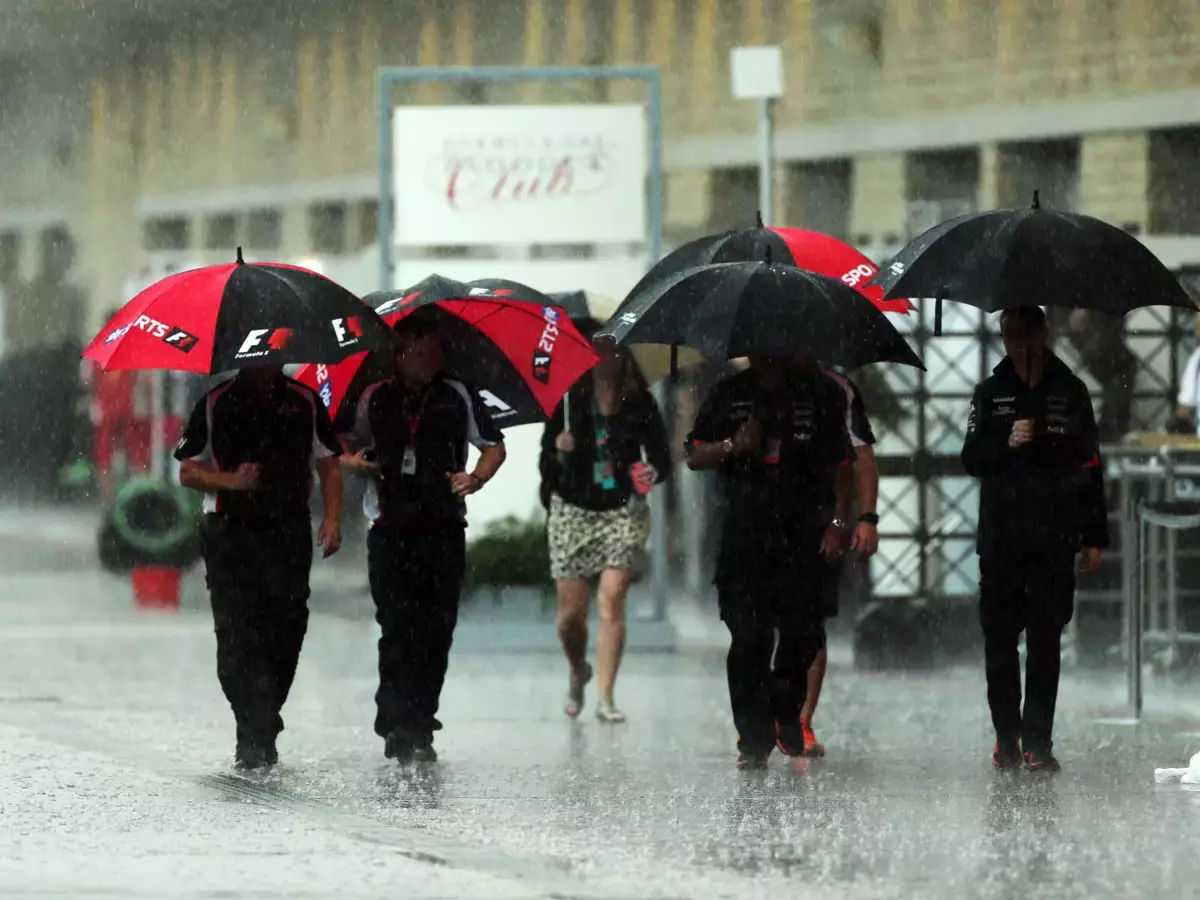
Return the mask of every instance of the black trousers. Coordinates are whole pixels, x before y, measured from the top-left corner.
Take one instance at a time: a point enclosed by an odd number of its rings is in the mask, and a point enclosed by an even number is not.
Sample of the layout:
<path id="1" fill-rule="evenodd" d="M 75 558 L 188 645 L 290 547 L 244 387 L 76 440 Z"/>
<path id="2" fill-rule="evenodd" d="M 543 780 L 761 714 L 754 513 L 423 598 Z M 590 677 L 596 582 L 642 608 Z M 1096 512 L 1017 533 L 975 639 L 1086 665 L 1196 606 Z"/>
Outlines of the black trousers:
<path id="1" fill-rule="evenodd" d="M 379 687 L 376 695 L 377 713 L 374 726 L 377 734 L 385 737 L 400 726 L 428 736 L 442 727 L 436 717 L 458 615 L 461 586 L 465 565 L 465 531 L 459 526 L 393 529 L 381 522 L 373 526 L 368 536 L 368 560 L 369 578 L 381 635 L 379 642 Z"/>
<path id="2" fill-rule="evenodd" d="M 284 726 L 280 713 L 290 691 L 307 628 L 310 572 L 314 545 L 309 521 L 302 520 L 252 525 L 228 521 L 219 516 L 208 515 L 202 525 L 203 549 L 217 644 L 217 674 L 224 693 L 234 713 L 239 740 L 273 741 Z"/>
<path id="3" fill-rule="evenodd" d="M 1048 751 L 1052 748 L 1052 734 L 1060 674 L 1062 632 L 1073 616 L 1075 579 L 1074 553 L 1056 553 L 1048 555 L 981 556 L 981 621 L 984 637 L 988 700 L 997 737 L 1010 742 L 1020 738 L 1025 750 Z M 1022 690 L 1018 643 L 1021 632 L 1025 631 L 1027 655 L 1024 706 L 1022 714 Z"/>
<path id="4" fill-rule="evenodd" d="M 747 561 L 747 578 L 725 578 L 717 582 L 721 615 L 732 636 L 727 661 L 727 673 L 733 718 L 738 732 L 738 750 L 747 753 L 766 753 L 776 744 L 776 722 L 796 725 L 807 696 L 807 673 L 825 642 L 826 583 L 835 569 L 816 553 L 808 553 L 784 569 L 773 563 Z"/>

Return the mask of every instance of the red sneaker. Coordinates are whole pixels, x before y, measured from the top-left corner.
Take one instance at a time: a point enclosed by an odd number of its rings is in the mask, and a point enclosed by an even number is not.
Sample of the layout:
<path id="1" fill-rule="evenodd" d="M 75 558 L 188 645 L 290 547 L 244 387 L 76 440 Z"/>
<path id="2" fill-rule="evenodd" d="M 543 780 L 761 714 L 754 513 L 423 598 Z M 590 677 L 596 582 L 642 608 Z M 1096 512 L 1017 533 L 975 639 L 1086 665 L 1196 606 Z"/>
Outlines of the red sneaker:
<path id="1" fill-rule="evenodd" d="M 992 764 L 998 769 L 1010 769 L 1020 766 L 1022 762 L 1022 757 L 1019 746 L 1016 742 L 1008 743 L 997 742 L 992 754 Z"/>
<path id="2" fill-rule="evenodd" d="M 825 748 L 816 738 L 810 724 L 811 723 L 801 720 L 801 727 L 803 732 L 804 746 L 804 756 L 812 758 L 825 757 Z"/>

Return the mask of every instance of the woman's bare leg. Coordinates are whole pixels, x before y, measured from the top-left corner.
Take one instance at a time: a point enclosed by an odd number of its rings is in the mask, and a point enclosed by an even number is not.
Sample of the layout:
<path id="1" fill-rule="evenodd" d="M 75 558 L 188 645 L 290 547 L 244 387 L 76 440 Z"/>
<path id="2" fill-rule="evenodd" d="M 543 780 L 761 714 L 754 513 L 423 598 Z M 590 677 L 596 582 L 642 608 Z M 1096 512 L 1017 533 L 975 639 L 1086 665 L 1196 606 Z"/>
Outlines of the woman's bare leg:
<path id="1" fill-rule="evenodd" d="M 600 621 L 597 644 L 599 679 L 599 692 L 601 700 L 612 699 L 617 674 L 624 651 L 626 635 L 626 597 L 632 578 L 629 571 L 609 569 L 601 574 L 598 600 Z"/>
<path id="2" fill-rule="evenodd" d="M 569 716 L 579 715 L 583 701 L 583 689 L 592 674 L 586 660 L 587 644 L 587 615 L 589 603 L 589 585 L 586 579 L 564 579 L 556 582 L 559 605 L 557 623 L 557 629 L 563 649 L 571 670 L 568 697 L 565 710 Z"/>

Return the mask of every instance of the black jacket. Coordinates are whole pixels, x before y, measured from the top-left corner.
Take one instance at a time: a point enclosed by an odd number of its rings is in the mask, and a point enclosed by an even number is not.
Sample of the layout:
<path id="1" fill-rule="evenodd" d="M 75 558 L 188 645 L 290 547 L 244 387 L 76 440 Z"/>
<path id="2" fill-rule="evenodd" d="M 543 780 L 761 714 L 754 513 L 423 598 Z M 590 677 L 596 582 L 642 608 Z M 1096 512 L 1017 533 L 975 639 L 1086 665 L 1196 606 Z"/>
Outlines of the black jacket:
<path id="1" fill-rule="evenodd" d="M 993 375 L 975 388 L 961 460 L 968 473 L 981 480 L 977 552 L 982 556 L 1008 556 L 1026 553 L 1073 553 L 1083 546 L 1103 547 L 1108 545 L 1108 523 L 1095 420 L 1088 387 L 1049 351 L 1042 384 L 1030 388 L 1017 375 L 1011 360 L 1006 357 L 995 367 Z M 1028 417 L 1036 420 L 1034 441 L 1015 449 L 1007 444 L 1014 421 Z"/>
<path id="2" fill-rule="evenodd" d="M 572 391 L 569 400 L 570 428 L 576 447 L 571 453 L 560 455 L 555 446 L 556 436 L 564 430 L 563 405 L 559 405 L 545 427 L 539 463 L 543 487 L 543 501 L 547 502 L 549 492 L 557 493 L 567 503 L 593 510 L 606 510 L 624 507 L 635 493 L 628 467 L 641 460 L 644 449 L 647 463 L 656 469 L 659 483 L 670 475 L 671 461 L 664 421 L 651 394 L 643 390 L 628 394 L 618 412 L 608 423 L 611 432 L 607 441 L 606 453 L 614 463 L 615 486 L 608 490 L 595 482 L 595 465 L 598 459 L 591 392 Z"/>

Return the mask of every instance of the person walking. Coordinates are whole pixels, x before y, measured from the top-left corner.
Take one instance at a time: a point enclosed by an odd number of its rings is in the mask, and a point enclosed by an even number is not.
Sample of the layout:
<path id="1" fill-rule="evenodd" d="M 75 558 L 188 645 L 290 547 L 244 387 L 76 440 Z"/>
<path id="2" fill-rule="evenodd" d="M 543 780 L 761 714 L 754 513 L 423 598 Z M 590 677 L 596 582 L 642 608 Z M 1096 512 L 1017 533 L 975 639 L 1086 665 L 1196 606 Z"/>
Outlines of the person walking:
<path id="1" fill-rule="evenodd" d="M 545 427 L 539 463 L 542 501 L 548 510 L 547 528 L 551 573 L 558 591 L 558 632 L 570 669 L 564 712 L 572 718 L 579 716 L 584 702 L 584 691 L 594 672 L 587 660 L 587 622 L 591 580 L 598 577 L 599 632 L 596 640 L 599 681 L 598 718 L 606 722 L 624 722 L 626 717 L 615 705 L 614 689 L 626 639 L 626 598 L 636 560 L 644 550 L 649 533 L 649 509 L 644 496 L 670 474 L 670 456 L 665 423 L 630 354 L 608 342 L 599 345 L 600 362 L 574 386 Z"/>
<path id="2" fill-rule="evenodd" d="M 832 369 L 824 369 L 824 374 L 838 384 L 846 394 L 847 406 L 846 426 L 854 453 L 853 467 L 857 496 L 858 515 L 850 540 L 850 549 L 866 560 L 877 552 L 879 543 L 877 505 L 879 482 L 873 447 L 875 439 L 861 392 L 849 376 Z M 800 723 L 804 738 L 803 755 L 807 757 L 824 757 L 826 748 L 817 740 L 812 727 L 812 721 L 820 698 L 828 664 L 828 643 L 824 641 L 808 673 L 806 699 L 801 712 Z M 829 559 L 830 571 L 824 585 L 824 617 L 829 618 L 839 614 L 840 592 L 847 561 L 846 555 Z"/>
<path id="3" fill-rule="evenodd" d="M 1004 769 L 1025 762 L 1030 770 L 1058 770 L 1052 735 L 1060 671 L 1061 634 L 1073 616 L 1076 554 L 1082 571 L 1096 570 L 1108 540 L 1108 525 L 1095 419 L 1088 389 L 1049 348 L 1045 313 L 1037 306 L 1006 309 L 1000 319 L 1006 356 L 974 391 L 961 458 L 968 473 L 981 481 L 977 549 L 980 565 L 980 597 L 988 700 L 996 736 L 993 764 Z M 1017 640 L 1025 631 L 1027 657 L 1024 710 Z"/>
<path id="4" fill-rule="evenodd" d="M 844 552 L 849 511 L 852 449 L 846 427 L 847 401 L 844 389 L 822 373 L 814 362 L 754 358 L 749 369 L 718 383 L 699 411 L 687 444 L 690 469 L 719 469 L 728 502 L 715 578 L 721 616 L 732 635 L 727 667 L 731 705 L 738 736 L 739 769 L 763 769 L 776 745 L 790 757 L 804 754 L 805 741 L 799 718 L 807 695 L 807 674 L 824 642 L 823 599 L 832 559 Z"/>
<path id="5" fill-rule="evenodd" d="M 343 444 L 351 453 L 342 462 L 347 470 L 370 478 L 363 509 L 372 523 L 367 538 L 369 580 L 381 634 L 378 649 L 379 682 L 374 730 L 384 741 L 385 757 L 402 762 L 433 762 L 438 758 L 432 742 L 442 723 L 436 718 L 457 619 L 465 561 L 466 497 L 478 491 L 496 474 L 506 458 L 503 437 L 476 391 L 443 373 L 443 352 L 433 308 L 424 306 L 393 326 L 399 342 L 396 376 L 367 386 L 358 401 L 353 432 Z M 476 466 L 467 472 L 469 445 L 481 451 Z"/>
<path id="6" fill-rule="evenodd" d="M 291 688 L 307 628 L 310 569 L 314 552 L 309 507 L 314 459 L 324 503 L 324 514 L 316 536 L 326 558 L 341 547 L 341 475 L 338 459 L 340 448 L 323 403 L 313 390 L 284 377 L 281 365 L 247 368 L 206 394 L 192 411 L 174 455 L 180 462 L 180 484 L 204 493 L 203 551 L 217 642 L 217 675 L 236 720 L 236 761 L 239 767 L 253 769 L 277 763 L 276 739 L 285 726 L 280 714 Z"/>

